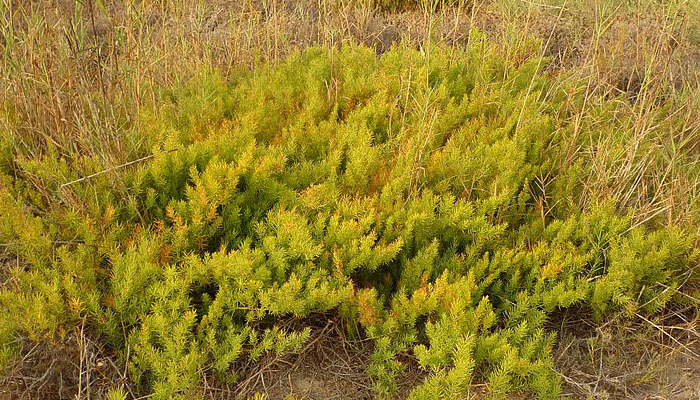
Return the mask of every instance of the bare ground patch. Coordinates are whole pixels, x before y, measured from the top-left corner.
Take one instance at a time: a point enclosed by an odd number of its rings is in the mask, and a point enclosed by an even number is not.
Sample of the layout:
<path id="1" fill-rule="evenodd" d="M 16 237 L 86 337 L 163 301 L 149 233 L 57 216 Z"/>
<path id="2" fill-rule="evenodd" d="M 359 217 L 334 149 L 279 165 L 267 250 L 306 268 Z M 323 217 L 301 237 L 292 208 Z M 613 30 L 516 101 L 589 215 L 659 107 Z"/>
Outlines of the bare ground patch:
<path id="1" fill-rule="evenodd" d="M 565 394 L 578 399 L 651 399 L 688 400 L 700 398 L 700 334 L 697 316 L 688 318 L 679 313 L 671 313 L 653 321 L 640 316 L 634 320 L 622 323 L 618 321 L 596 326 L 587 319 L 564 317 L 561 322 L 560 337 L 554 355 L 557 366 L 563 381 Z"/>
<path id="2" fill-rule="evenodd" d="M 329 319 L 325 325 L 315 328 L 309 341 L 300 351 L 288 354 L 267 356 L 258 362 L 243 365 L 240 372 L 241 378 L 232 393 L 244 397 L 250 396 L 256 393 L 265 395 L 268 399 L 282 399 L 290 397 L 301 399 L 371 399 L 372 381 L 366 370 L 372 350 L 371 341 L 361 339 L 355 340 L 347 337 L 335 321 Z"/>
<path id="3" fill-rule="evenodd" d="M 18 339 L 21 344 L 20 356 L 0 376 L 0 399 L 104 399 L 111 388 L 123 387 L 131 394 L 130 398 L 137 398 L 130 388 L 125 366 L 119 364 L 116 357 L 105 349 L 103 345 L 89 337 L 85 330 L 81 328 L 67 333 L 64 338 L 53 341 L 45 340 L 34 342 L 27 339 Z"/>

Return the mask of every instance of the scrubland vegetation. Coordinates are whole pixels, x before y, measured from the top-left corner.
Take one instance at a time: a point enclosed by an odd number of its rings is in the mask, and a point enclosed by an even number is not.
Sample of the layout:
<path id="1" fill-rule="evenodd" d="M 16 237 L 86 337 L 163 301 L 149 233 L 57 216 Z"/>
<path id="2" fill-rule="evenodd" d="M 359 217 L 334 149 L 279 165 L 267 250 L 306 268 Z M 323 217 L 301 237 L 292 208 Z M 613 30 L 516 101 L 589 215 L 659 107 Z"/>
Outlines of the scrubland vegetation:
<path id="1" fill-rule="evenodd" d="M 238 1 L 42 2 L 34 4 L 1 0 L 2 94 L 0 136 L 0 395 L 18 398 L 409 398 L 413 399 L 512 398 L 694 398 L 700 363 L 697 325 L 700 296 L 700 182 L 700 4 L 694 1 L 580 2 L 383 1 Z"/>

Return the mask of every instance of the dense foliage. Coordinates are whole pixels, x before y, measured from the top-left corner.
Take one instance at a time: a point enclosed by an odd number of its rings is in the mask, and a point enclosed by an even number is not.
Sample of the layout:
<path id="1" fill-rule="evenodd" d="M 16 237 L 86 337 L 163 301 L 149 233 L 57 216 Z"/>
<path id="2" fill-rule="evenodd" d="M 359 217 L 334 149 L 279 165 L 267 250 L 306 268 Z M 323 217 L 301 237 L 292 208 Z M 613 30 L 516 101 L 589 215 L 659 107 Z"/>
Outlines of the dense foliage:
<path id="1" fill-rule="evenodd" d="M 446 6 L 471 6 L 472 2 L 469 0 L 371 0 L 368 2 L 371 6 L 383 11 L 392 12 L 399 12 L 414 9 L 422 8 L 426 10 L 432 10 L 439 7 Z M 364 0 L 357 0 L 358 2 L 362 2 Z"/>
<path id="2" fill-rule="evenodd" d="M 528 58 L 514 66 L 494 51 L 475 33 L 469 50 L 435 47 L 418 50 L 398 47 L 378 58 L 372 49 L 350 46 L 337 50 L 311 48 L 278 65 L 264 65 L 226 81 L 208 72 L 186 88 L 163 93 L 158 111 L 145 117 L 136 138 L 152 145 L 154 158 L 66 186 L 60 185 L 95 171 L 97 163 L 87 157 L 78 166 L 58 156 L 52 147 L 30 159 L 15 156 L 10 136 L 1 140 L 0 241 L 13 259 L 3 273 L 0 294 L 0 359 L 6 361 L 17 355 L 17 335 L 40 341 L 58 336 L 84 322 L 119 353 L 129 352 L 130 377 L 158 399 L 196 397 L 204 370 L 212 370 L 221 381 L 236 381 L 236 361 L 302 348 L 310 329 L 291 330 L 285 320 L 331 312 L 343 320 L 348 333 L 371 338 L 376 345 L 370 368 L 378 398 L 392 396 L 406 355 L 413 355 L 429 377 L 410 394 L 415 399 L 463 398 L 474 382 L 484 382 L 496 399 L 515 391 L 543 398 L 555 398 L 561 390 L 551 355 L 555 336 L 544 327 L 551 313 L 572 307 L 589 310 L 599 319 L 617 312 L 653 314 L 672 302 L 684 301 L 675 288 L 692 277 L 690 267 L 699 261 L 693 238 L 676 228 L 634 226 L 609 203 L 603 202 L 583 211 L 572 200 L 587 165 L 561 162 L 560 136 L 570 133 L 576 104 L 541 69 L 544 60 Z M 611 105 L 596 118 L 615 121 L 621 117 Z"/>

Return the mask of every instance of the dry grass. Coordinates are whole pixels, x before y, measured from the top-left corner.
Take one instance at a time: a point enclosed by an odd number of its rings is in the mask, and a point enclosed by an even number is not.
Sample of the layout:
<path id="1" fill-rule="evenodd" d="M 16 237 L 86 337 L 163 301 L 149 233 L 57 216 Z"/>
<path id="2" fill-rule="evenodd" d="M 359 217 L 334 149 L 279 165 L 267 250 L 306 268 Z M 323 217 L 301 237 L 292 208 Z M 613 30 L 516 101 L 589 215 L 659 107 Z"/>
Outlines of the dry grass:
<path id="1" fill-rule="evenodd" d="M 367 373 L 372 347 L 371 341 L 364 339 L 355 340 L 347 337 L 335 321 L 327 320 L 325 324 L 317 323 L 308 342 L 300 351 L 283 355 L 271 355 L 258 362 L 248 362 L 236 370 L 241 371 L 241 379 L 231 393 L 247 397 L 257 393 L 271 399 L 282 399 L 291 396 L 296 399 L 371 399 L 373 381 Z"/>
<path id="2" fill-rule="evenodd" d="M 633 320 L 617 321 L 601 325 L 592 324 L 579 316 L 566 317 L 561 320 L 560 338 L 555 357 L 560 374 L 565 383 L 565 392 L 575 398 L 613 399 L 697 399 L 700 394 L 697 382 L 700 377 L 700 332 L 697 318 L 689 321 L 681 312 L 667 314 L 653 322 L 641 316 Z M 577 331 L 584 334 L 577 337 Z"/>
<path id="3" fill-rule="evenodd" d="M 547 43 L 543 53 L 554 60 L 546 68 L 585 84 L 585 91 L 571 95 L 585 98 L 575 120 L 578 129 L 566 136 L 570 151 L 562 156 L 562 165 L 581 158 L 592 164 L 594 172 L 587 177 L 580 207 L 605 197 L 618 198 L 621 208 L 635 210 L 638 222 L 656 218 L 672 224 L 698 224 L 697 156 L 700 144 L 698 72 L 700 68 L 700 28 L 691 13 L 699 8 L 689 1 L 665 2 L 640 1 L 635 5 L 618 5 L 614 2 L 586 2 L 550 1 L 545 4 L 521 0 L 472 2 L 467 6 L 442 8 L 433 13 L 425 9 L 389 15 L 339 0 L 245 0 L 151 1 L 45 0 L 38 2 L 1 0 L 2 61 L 0 80 L 1 125 L 20 157 L 63 157 L 87 174 L 145 156 L 150 145 L 139 129 L 139 115 L 154 109 L 159 90 L 177 85 L 210 67 L 227 74 L 242 66 L 253 67 L 258 61 L 277 61 L 293 50 L 311 45 L 337 46 L 350 41 L 366 43 L 381 52 L 400 39 L 418 46 L 428 39 L 458 45 L 468 44 L 471 27 L 480 27 L 516 63 L 531 53 L 530 35 Z M 635 116 L 618 135 L 596 136 L 581 140 L 599 124 L 589 111 L 621 93 L 630 100 L 625 104 Z M 660 101 L 674 99 L 674 112 L 683 116 L 687 124 L 670 130 L 654 117 Z M 43 186 L 40 178 L 31 177 L 37 187 Z"/>
<path id="4" fill-rule="evenodd" d="M 66 334 L 64 338 L 55 342 L 43 341 L 35 343 L 25 339 L 19 339 L 22 343 L 21 355 L 0 378 L 0 399 L 104 399 L 111 388 L 126 387 L 133 394 L 124 366 L 117 366 L 119 362 L 99 341 L 93 340 L 83 325 Z"/>

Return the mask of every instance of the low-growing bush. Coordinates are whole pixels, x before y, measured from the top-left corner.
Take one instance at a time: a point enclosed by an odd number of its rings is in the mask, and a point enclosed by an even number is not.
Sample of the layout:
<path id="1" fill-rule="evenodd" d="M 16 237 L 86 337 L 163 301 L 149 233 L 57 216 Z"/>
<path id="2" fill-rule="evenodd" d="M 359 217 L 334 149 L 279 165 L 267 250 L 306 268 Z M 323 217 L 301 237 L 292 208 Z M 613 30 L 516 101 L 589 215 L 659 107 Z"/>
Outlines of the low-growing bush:
<path id="1" fill-rule="evenodd" d="M 380 10 L 390 12 L 399 12 L 423 8 L 423 9 L 432 10 L 438 7 L 447 6 L 471 6 L 473 0 L 371 0 L 370 2 L 372 6 L 377 8 Z"/>
<path id="2" fill-rule="evenodd" d="M 585 164 L 556 169 L 562 135 L 577 109 L 555 81 L 540 71 L 544 61 L 534 57 L 515 64 L 505 60 L 475 32 L 468 50 L 434 47 L 427 51 L 397 47 L 378 58 L 371 49 L 349 45 L 339 50 L 311 48 L 277 65 L 262 65 L 226 80 L 208 71 L 188 87 L 163 93 L 156 111 L 144 117 L 139 135 L 153 146 L 152 159 L 67 185 L 62 184 L 99 171 L 88 157 L 80 165 L 46 154 L 34 159 L 20 157 L 4 144 L 0 182 L 0 241 L 14 261 L 2 272 L 0 335 L 3 362 L 17 355 L 16 336 L 48 341 L 84 323 L 127 361 L 131 380 L 156 399 L 197 397 L 205 374 L 213 373 L 220 382 L 235 382 L 240 359 L 258 360 L 266 354 L 300 350 L 310 334 L 309 329 L 291 329 L 287 321 L 331 312 L 341 318 L 349 334 L 370 338 L 375 345 L 369 372 L 374 378 L 377 398 L 394 396 L 406 356 L 414 357 L 428 376 L 409 396 L 416 399 L 464 398 L 474 382 L 484 382 L 495 399 L 513 392 L 544 398 L 556 398 L 561 388 L 552 358 L 553 334 L 545 326 L 552 313 L 572 307 L 588 309 L 601 320 L 617 312 L 654 314 L 675 300 L 680 284 L 697 278 L 689 267 L 699 261 L 694 239 L 679 228 L 635 226 L 608 201 L 581 211 L 569 197 L 576 195 L 576 174 L 585 173 Z M 620 118 L 616 110 L 600 110 L 611 125 Z M 540 182 L 551 181 L 553 190 L 545 195 Z"/>

